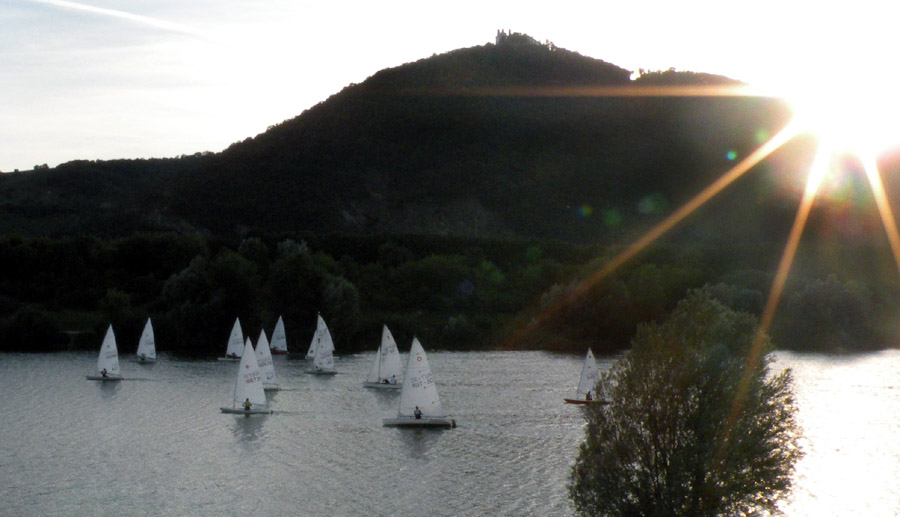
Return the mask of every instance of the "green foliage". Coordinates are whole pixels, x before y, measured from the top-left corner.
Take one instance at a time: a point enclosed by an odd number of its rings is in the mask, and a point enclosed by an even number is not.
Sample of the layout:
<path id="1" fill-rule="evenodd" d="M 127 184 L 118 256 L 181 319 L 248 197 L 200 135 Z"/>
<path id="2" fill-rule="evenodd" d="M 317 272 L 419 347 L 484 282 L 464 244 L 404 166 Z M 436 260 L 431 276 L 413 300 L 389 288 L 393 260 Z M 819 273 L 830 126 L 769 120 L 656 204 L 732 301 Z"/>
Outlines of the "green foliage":
<path id="1" fill-rule="evenodd" d="M 615 277 L 596 283 L 591 274 L 595 267 L 587 267 L 582 279 L 554 285 L 541 296 L 541 310 L 546 315 L 538 332 L 542 341 L 546 342 L 549 335 L 553 335 L 553 348 L 559 350 L 580 350 L 587 343 L 600 353 L 610 353 L 622 350 L 633 335 L 639 323 L 663 319 L 689 289 L 702 286 L 709 278 L 701 269 L 702 264 L 693 261 L 683 264 L 661 265 L 653 263 L 644 263 L 628 271 L 624 279 Z"/>
<path id="2" fill-rule="evenodd" d="M 788 295 L 783 311 L 778 315 L 778 335 L 780 344 L 787 349 L 821 351 L 871 350 L 882 348 L 889 338 L 878 328 L 879 318 L 886 312 L 886 308 L 879 305 L 873 298 L 871 293 L 857 282 L 840 280 L 834 275 L 829 275 L 825 280 L 817 279 L 801 284 Z"/>
<path id="3" fill-rule="evenodd" d="M 601 354 L 624 350 L 642 321 L 661 321 L 688 290 L 708 283 L 713 297 L 732 308 L 758 313 L 772 276 L 751 268 L 758 254 L 742 254 L 727 247 L 659 247 L 648 251 L 644 261 L 620 269 L 615 275 L 596 283 L 593 274 L 615 250 L 530 239 L 472 239 L 426 235 L 357 236 L 342 234 L 313 236 L 246 234 L 238 240 L 167 233 L 143 233 L 111 240 L 88 237 L 53 239 L 0 238 L 0 325 L 23 333 L 0 343 L 0 349 L 47 349 L 66 345 L 12 321 L 20 307 L 30 306 L 31 322 L 49 315 L 48 329 L 102 333 L 111 322 L 124 345 L 137 339 L 146 317 L 153 317 L 160 349 L 200 355 L 218 354 L 236 316 L 248 335 L 257 336 L 261 327 L 270 331 L 279 315 L 285 318 L 290 348 L 306 348 L 318 311 L 326 317 L 340 352 L 372 347 L 386 321 L 438 348 L 461 349 L 505 347 L 578 351 L 588 345 Z M 882 302 L 891 290 L 882 287 L 878 298 L 860 285 L 831 281 L 805 286 L 798 280 L 782 306 L 787 317 L 776 328 L 775 336 L 782 345 L 863 349 L 889 341 L 884 330 L 896 307 Z M 77 347 L 96 347 L 84 334 L 75 341 Z M 787 318 L 800 324 L 786 327 Z"/>
<path id="4" fill-rule="evenodd" d="M 324 278 L 321 311 L 326 318 L 334 336 L 336 346 L 346 346 L 350 340 L 348 339 L 355 331 L 360 308 L 360 297 L 357 289 L 351 282 L 340 276 L 328 275 Z"/>
<path id="5" fill-rule="evenodd" d="M 509 318 L 576 265 L 561 266 L 559 260 L 578 261 L 587 254 L 579 247 L 551 242 L 446 238 L 410 235 L 385 237 L 319 236 L 312 239 L 314 250 L 304 239 L 248 235 L 236 240 L 144 233 L 113 240 L 90 238 L 45 239 L 0 238 L 0 350 L 51 350 L 67 347 L 69 339 L 62 331 L 80 331 L 73 346 L 95 349 L 107 325 L 113 325 L 125 351 L 137 339 L 147 317 L 153 317 L 159 350 L 191 355 L 219 355 L 235 317 L 239 317 L 246 334 L 255 338 L 262 327 L 270 331 L 279 315 L 284 317 L 291 349 L 306 349 L 317 313 L 321 312 L 328 322 L 340 353 L 374 347 L 384 323 L 391 324 L 396 336 L 418 336 L 433 347 L 459 349 L 496 346 L 496 332 Z"/>
<path id="6" fill-rule="evenodd" d="M 724 305 L 738 312 L 745 312 L 757 315 L 761 314 L 763 307 L 763 296 L 761 292 L 757 290 L 724 283 L 721 282 L 709 287 L 708 291 L 712 297 Z"/>
<path id="7" fill-rule="evenodd" d="M 234 251 L 223 249 L 210 259 L 198 256 L 184 269 L 171 277 L 164 285 L 161 304 L 168 309 L 161 325 L 162 329 L 177 329 L 179 334 L 167 336 L 165 330 L 159 333 L 172 339 L 174 350 L 197 353 L 213 353 L 220 350 L 227 340 L 228 334 L 235 318 L 240 316 L 245 334 L 255 337 L 254 330 L 260 328 L 262 321 L 260 306 L 262 295 L 259 288 L 261 283 L 256 265 Z M 160 338 L 157 342 L 166 342 Z"/>
<path id="8" fill-rule="evenodd" d="M 776 510 L 776 502 L 790 490 L 794 463 L 801 455 L 789 370 L 770 376 L 769 365 L 767 340 L 763 340 L 759 352 L 753 348 L 757 320 L 749 314 L 736 312 L 715 301 L 709 289 L 691 291 L 665 322 L 640 325 L 629 352 L 600 380 L 612 404 L 588 408 L 586 437 L 572 471 L 570 494 L 579 515 L 633 515 L 656 516 L 737 515 Z"/>
<path id="9" fill-rule="evenodd" d="M 5 350 L 41 352 L 53 351 L 62 348 L 69 339 L 62 333 L 63 329 L 56 314 L 36 305 L 24 305 L 11 314 L 0 319 L 0 342 Z"/>

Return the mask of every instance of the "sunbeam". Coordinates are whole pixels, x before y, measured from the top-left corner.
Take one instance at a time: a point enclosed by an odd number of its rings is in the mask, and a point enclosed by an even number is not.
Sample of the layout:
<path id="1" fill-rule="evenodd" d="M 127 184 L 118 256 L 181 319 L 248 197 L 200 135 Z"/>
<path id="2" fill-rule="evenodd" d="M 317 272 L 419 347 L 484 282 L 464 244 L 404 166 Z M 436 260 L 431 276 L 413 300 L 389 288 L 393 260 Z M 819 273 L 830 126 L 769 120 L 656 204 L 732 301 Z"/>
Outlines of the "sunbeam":
<path id="1" fill-rule="evenodd" d="M 772 153 L 796 136 L 799 132 L 796 125 L 789 123 L 770 139 L 675 211 L 628 246 L 578 285 L 570 297 L 577 297 L 603 280 L 662 236 Z M 516 334 L 520 336 L 536 325 L 548 319 L 562 309 L 562 302 L 540 311 L 531 324 Z M 513 342 L 519 338 L 514 337 Z"/>
<path id="2" fill-rule="evenodd" d="M 898 269 L 898 273 L 900 273 L 900 236 L 892 210 L 887 196 L 884 187 L 878 167 L 875 155 L 872 153 L 863 153 L 860 157 L 873 194 L 880 217 L 884 226 L 891 249 Z"/>
<path id="3" fill-rule="evenodd" d="M 747 85 L 679 85 L 675 86 L 637 85 L 587 86 L 520 86 L 498 87 L 472 87 L 462 86 L 450 89 L 444 87 L 431 89 L 414 88 L 400 90 L 400 94 L 481 96 L 488 97 L 651 97 L 659 98 L 666 97 L 775 97 L 771 92 Z"/>
<path id="4" fill-rule="evenodd" d="M 797 128 L 793 124 L 789 124 L 745 158 L 662 221 L 656 225 L 614 257 L 584 282 L 578 292 L 582 292 L 600 281 L 612 273 L 674 227 L 720 192 L 777 149 L 797 135 Z"/>
<path id="5" fill-rule="evenodd" d="M 759 326 L 761 333 L 767 332 L 770 327 L 798 246 L 804 228 L 820 185 L 829 167 L 830 149 L 820 144 L 817 154 L 809 173 L 806 186 L 790 233 L 782 256 L 765 306 L 761 316 Z"/>
<path id="6" fill-rule="evenodd" d="M 766 336 L 774 318 L 775 311 L 781 298 L 788 274 L 792 266 L 801 237 L 820 186 L 829 166 L 831 149 L 820 143 L 816 157 L 809 172 L 805 189 L 781 258 L 749 352 L 743 375 L 739 384 L 725 430 L 727 434 L 721 443 L 718 459 L 724 454 L 732 430 L 742 411 L 744 401 L 755 369 L 761 357 Z"/>

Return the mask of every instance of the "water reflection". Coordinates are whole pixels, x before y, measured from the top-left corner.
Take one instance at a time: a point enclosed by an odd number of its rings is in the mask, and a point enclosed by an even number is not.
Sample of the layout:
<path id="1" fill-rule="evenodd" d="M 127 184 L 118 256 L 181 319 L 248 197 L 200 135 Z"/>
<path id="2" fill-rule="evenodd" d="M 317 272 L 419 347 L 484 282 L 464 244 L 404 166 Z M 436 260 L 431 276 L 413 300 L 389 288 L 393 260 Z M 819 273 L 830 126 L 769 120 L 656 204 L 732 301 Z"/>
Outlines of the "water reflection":
<path id="1" fill-rule="evenodd" d="M 399 403 L 399 390 L 391 390 L 371 389 L 369 390 L 373 395 L 378 408 L 386 411 L 390 410 L 397 411 Z"/>
<path id="2" fill-rule="evenodd" d="M 244 444 L 251 444 L 266 435 L 263 429 L 264 424 L 269 417 L 266 415 L 237 415 L 232 418 L 234 419 L 232 430 L 237 442 Z"/>
<path id="3" fill-rule="evenodd" d="M 429 451 L 440 439 L 444 430 L 436 428 L 397 428 L 395 431 L 399 433 L 401 439 L 402 447 L 409 457 L 413 459 L 427 459 L 427 455 Z"/>
<path id="4" fill-rule="evenodd" d="M 114 382 L 102 381 L 92 381 L 99 384 L 99 388 L 102 398 L 110 398 L 116 395 L 119 391 L 123 382 L 121 381 Z"/>

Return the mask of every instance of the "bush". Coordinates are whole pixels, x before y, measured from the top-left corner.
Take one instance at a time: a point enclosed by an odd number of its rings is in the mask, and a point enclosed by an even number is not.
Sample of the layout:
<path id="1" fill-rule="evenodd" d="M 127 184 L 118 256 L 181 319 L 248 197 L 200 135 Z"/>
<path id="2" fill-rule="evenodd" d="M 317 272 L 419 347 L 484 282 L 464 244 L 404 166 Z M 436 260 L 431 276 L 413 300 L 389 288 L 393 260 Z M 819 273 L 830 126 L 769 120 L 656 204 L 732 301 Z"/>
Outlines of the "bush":
<path id="1" fill-rule="evenodd" d="M 581 515 L 735 515 L 775 509 L 776 501 L 790 489 L 794 462 L 802 455 L 798 447 L 799 430 L 795 420 L 790 371 L 769 376 L 768 339 L 761 340 L 761 349 L 755 351 L 756 319 L 751 314 L 735 312 L 715 300 L 708 289 L 691 291 L 664 323 L 641 324 L 633 341 L 633 348 L 599 381 L 611 400 L 610 406 L 588 408 L 586 436 L 573 469 L 569 493 Z"/>

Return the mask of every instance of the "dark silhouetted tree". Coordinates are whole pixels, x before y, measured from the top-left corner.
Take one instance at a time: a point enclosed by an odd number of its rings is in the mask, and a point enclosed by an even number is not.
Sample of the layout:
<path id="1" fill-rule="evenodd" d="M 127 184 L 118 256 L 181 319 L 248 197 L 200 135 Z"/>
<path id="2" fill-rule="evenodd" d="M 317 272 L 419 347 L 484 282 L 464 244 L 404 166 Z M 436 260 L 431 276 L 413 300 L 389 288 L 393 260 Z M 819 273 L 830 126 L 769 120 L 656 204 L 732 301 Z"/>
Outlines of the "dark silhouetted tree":
<path id="1" fill-rule="evenodd" d="M 801 455 L 789 370 L 770 376 L 768 356 L 761 355 L 757 361 L 749 361 L 757 329 L 755 316 L 733 311 L 715 300 L 707 290 L 692 290 L 665 322 L 640 325 L 631 349 L 600 381 L 612 401 L 610 405 L 588 408 L 586 438 L 572 471 L 572 482 L 569 491 L 579 515 L 691 516 L 737 515 L 776 510 L 776 501 L 790 489 L 794 463 Z M 768 341 L 764 339 L 762 354 L 767 351 Z"/>

